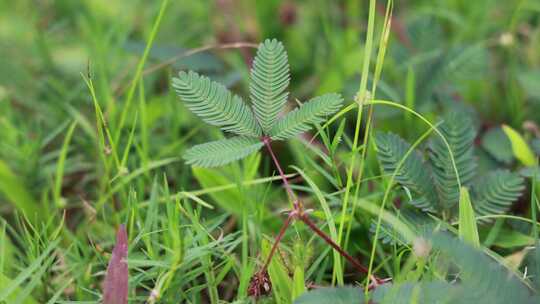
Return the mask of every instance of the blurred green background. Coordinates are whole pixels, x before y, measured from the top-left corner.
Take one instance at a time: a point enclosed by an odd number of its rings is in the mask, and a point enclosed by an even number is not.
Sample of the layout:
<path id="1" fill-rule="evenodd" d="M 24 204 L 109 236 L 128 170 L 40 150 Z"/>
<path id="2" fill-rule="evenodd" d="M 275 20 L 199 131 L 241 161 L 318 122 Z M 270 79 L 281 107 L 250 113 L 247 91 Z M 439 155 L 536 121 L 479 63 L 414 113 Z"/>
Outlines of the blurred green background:
<path id="1" fill-rule="evenodd" d="M 31 263 L 54 236 L 62 235 L 61 247 L 66 253 L 62 275 L 49 282 L 36 285 L 32 292 L 37 300 L 47 299 L 62 285 L 65 289 L 62 298 L 95 300 L 99 292 L 100 272 L 106 264 L 116 225 L 127 222 L 131 239 L 136 238 L 144 249 L 135 255 L 134 285 L 149 291 L 153 281 L 159 281 L 161 268 L 147 261 L 168 261 L 172 257 L 159 245 L 173 246 L 175 237 L 152 238 L 147 235 L 166 226 L 172 213 L 144 207 L 165 194 L 167 184 L 171 192 L 211 187 L 272 175 L 271 162 L 255 157 L 242 166 L 213 171 L 193 171 L 179 159 L 186 147 L 221 137 L 219 129 L 207 127 L 186 110 L 170 88 L 170 78 L 181 69 L 195 70 L 225 84 L 241 95 L 246 96 L 250 63 L 255 53 L 253 46 L 267 38 L 282 40 L 288 53 L 292 76 L 290 105 L 326 92 L 342 92 L 348 105 L 352 101 L 359 85 L 368 15 L 368 1 L 354 0 L 345 1 L 231 0 L 169 1 L 165 7 L 140 78 L 132 85 L 138 65 L 153 31 L 162 2 L 134 0 L 22 0 L 18 1 L 0 0 L 0 213 L 11 244 L 3 247 L 3 272 L 8 278 Z M 377 97 L 405 104 L 433 120 L 449 109 L 463 109 L 475 117 L 482 139 L 485 167 L 511 164 L 513 156 L 508 142 L 498 127 L 502 122 L 522 131 L 540 153 L 540 28 L 540 2 L 533 0 L 502 1 L 498 0 L 398 0 L 394 4 L 391 34 Z M 280 221 L 270 215 L 267 209 L 283 207 L 283 201 L 274 204 L 274 199 L 284 197 L 279 188 L 261 185 L 247 190 L 232 190 L 202 198 L 218 208 L 208 212 L 205 225 L 214 234 L 220 226 L 231 225 L 226 246 L 238 246 L 239 234 L 249 227 L 259 241 L 263 233 L 277 232 Z M 414 139 L 426 129 L 403 112 L 377 107 L 374 128 L 392 131 Z M 292 142 L 289 146 L 279 145 L 277 149 L 285 163 L 310 168 L 314 167 L 300 142 Z M 171 284 L 187 291 L 177 301 L 196 298 L 198 275 L 205 271 L 203 266 L 191 281 L 173 280 Z M 386 3 L 378 0 L 375 41 L 380 39 Z M 257 216 L 240 224 L 227 216 L 242 214 L 242 206 Z M 47 219 L 46 224 L 36 224 L 35 229 L 26 228 L 19 216 L 24 211 L 30 223 L 39 223 L 36 218 Z M 209 46 L 208 51 L 186 56 L 187 51 Z M 242 255 L 254 257 L 259 250 L 243 248 Z M 354 116 L 347 121 L 346 133 L 352 135 Z M 265 203 L 247 206 L 246 197 Z M 72 137 L 66 143 L 66 135 L 75 121 Z M 237 42 L 244 43 L 244 48 L 228 47 Z M 91 78 L 95 100 L 86 81 Z M 77 284 L 63 286 L 71 277 Z M 61 233 L 54 229 L 63 222 Z M 330 188 L 319 176 L 323 188 Z M 200 238 L 192 243 L 201 247 Z"/>

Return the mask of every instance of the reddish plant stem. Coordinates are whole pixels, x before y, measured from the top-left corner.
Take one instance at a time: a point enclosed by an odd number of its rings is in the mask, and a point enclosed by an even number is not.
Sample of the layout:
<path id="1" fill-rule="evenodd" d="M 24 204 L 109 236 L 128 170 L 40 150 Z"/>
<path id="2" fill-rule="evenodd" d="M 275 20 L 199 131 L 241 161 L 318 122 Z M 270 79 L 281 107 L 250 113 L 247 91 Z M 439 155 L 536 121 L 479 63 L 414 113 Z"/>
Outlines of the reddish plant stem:
<path id="1" fill-rule="evenodd" d="M 344 250 L 336 243 L 326 234 L 315 225 L 311 220 L 307 214 L 303 214 L 298 217 L 312 230 L 327 243 L 343 257 L 350 262 L 353 266 L 358 271 L 362 273 L 369 273 L 369 271 L 366 267 L 361 264 Z M 373 288 L 380 284 L 385 282 L 385 280 L 379 279 L 375 275 L 371 275 L 370 278 L 371 282 L 370 287 Z"/>
<path id="2" fill-rule="evenodd" d="M 282 226 L 279 233 L 275 239 L 274 242 L 273 246 L 272 246 L 269 254 L 261 270 L 262 273 L 266 272 L 270 262 L 278 247 L 279 242 L 280 242 L 293 219 L 295 216 L 293 211 L 292 213 L 290 213 L 285 221 Z"/>
<path id="3" fill-rule="evenodd" d="M 327 235 L 316 226 L 309 218 L 305 213 L 298 218 L 301 220 L 312 230 L 327 243 L 337 251 L 341 255 L 351 263 L 359 272 L 366 273 L 368 272 L 368 269 L 357 261 L 345 251 Z"/>
<path id="4" fill-rule="evenodd" d="M 300 219 L 313 231 L 356 268 L 360 273 L 368 273 L 368 269 L 351 256 L 336 243 L 325 233 L 316 226 L 314 222 L 312 222 L 304 211 L 299 200 L 297 198 L 293 191 L 287 178 L 282 169 L 280 164 L 271 147 L 271 138 L 267 136 L 263 136 L 261 139 L 265 145 L 279 173 L 289 197 L 293 202 L 293 209 L 289 214 L 279 232 L 263 266 L 259 272 L 259 274 L 265 274 L 270 262 L 277 249 L 279 243 L 283 237 L 286 230 L 294 219 Z M 374 287 L 385 281 L 380 279 L 373 275 L 370 278 Z"/>
<path id="5" fill-rule="evenodd" d="M 293 192 L 288 180 L 284 173 L 283 169 L 282 169 L 280 164 L 272 149 L 270 144 L 271 140 L 271 138 L 267 136 L 262 136 L 262 140 L 266 147 L 275 165 L 282 180 L 290 200 L 293 202 L 293 206 L 295 209 L 298 207 L 299 203 L 294 192 Z"/>

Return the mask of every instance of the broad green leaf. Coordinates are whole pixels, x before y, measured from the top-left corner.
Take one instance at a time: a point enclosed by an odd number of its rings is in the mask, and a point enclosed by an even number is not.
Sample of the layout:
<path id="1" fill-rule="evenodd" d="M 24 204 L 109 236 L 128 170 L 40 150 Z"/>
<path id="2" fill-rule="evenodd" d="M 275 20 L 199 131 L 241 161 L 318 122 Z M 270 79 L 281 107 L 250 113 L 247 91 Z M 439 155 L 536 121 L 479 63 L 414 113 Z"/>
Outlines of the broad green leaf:
<path id="1" fill-rule="evenodd" d="M 534 154 L 522 136 L 516 131 L 512 128 L 506 125 L 501 126 L 510 140 L 512 145 L 512 149 L 516 158 L 520 160 L 520 162 L 526 166 L 533 166 L 536 164 L 537 160 Z"/>
<path id="2" fill-rule="evenodd" d="M 472 206 L 470 198 L 469 193 L 466 187 L 461 187 L 460 191 L 459 208 L 459 232 L 460 238 L 467 242 L 476 247 L 480 246 L 478 231 L 475 217 L 475 213 Z"/>
<path id="3" fill-rule="evenodd" d="M 209 194 L 212 199 L 222 208 L 231 213 L 241 216 L 244 207 L 242 194 L 237 187 L 218 192 Z M 213 170 L 199 167 L 193 167 L 192 169 L 195 177 L 199 183 L 203 188 L 209 188 L 226 185 L 227 185 L 235 182 L 224 175 L 222 171 Z"/>
<path id="4" fill-rule="evenodd" d="M 38 206 L 31 193 L 27 191 L 27 188 L 21 178 L 14 173 L 13 172 L 4 161 L 0 160 L 0 191 L 14 207 L 27 216 L 31 222 L 37 215 L 38 219 L 43 213 L 38 211 Z"/>
<path id="5" fill-rule="evenodd" d="M 362 289 L 355 287 L 340 287 L 336 288 L 329 287 L 325 288 L 319 288 L 308 292 L 304 294 L 294 301 L 294 304 L 361 304 L 365 302 L 364 300 L 365 298 Z"/>

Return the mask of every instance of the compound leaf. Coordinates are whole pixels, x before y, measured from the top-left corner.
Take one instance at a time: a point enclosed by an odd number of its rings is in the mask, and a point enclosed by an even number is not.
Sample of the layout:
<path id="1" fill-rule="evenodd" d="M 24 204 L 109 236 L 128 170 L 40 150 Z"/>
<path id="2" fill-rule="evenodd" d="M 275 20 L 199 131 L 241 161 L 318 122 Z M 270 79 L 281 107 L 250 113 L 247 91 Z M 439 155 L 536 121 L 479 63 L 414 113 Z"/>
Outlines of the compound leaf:
<path id="1" fill-rule="evenodd" d="M 185 152 L 184 156 L 183 156 L 187 164 L 203 167 L 215 167 L 224 165 L 243 158 L 259 150 L 264 144 L 257 138 L 241 136 L 214 141 L 194 146 Z"/>
<path id="2" fill-rule="evenodd" d="M 207 123 L 219 127 L 223 130 L 240 135 L 257 137 L 261 135 L 261 129 L 248 105 L 243 102 L 241 98 L 233 94 L 222 85 L 192 71 L 186 72 L 181 71 L 177 78 L 173 78 L 173 86 L 190 111 L 191 111 Z"/>
<path id="3" fill-rule="evenodd" d="M 429 174 L 429 170 L 427 166 L 424 162 L 420 153 L 414 151 L 404 160 L 395 177 L 396 182 L 410 190 L 413 199 L 411 203 L 418 208 L 429 211 L 434 211 L 437 203 L 437 197 L 435 192 L 433 191 L 434 187 L 433 182 Z M 401 161 L 411 147 L 412 146 L 397 135 L 392 133 L 378 133 L 376 136 L 377 156 L 382 167 L 384 173 L 391 175 L 399 166 Z"/>
<path id="4" fill-rule="evenodd" d="M 481 216 L 497 214 L 502 214 L 509 210 L 513 202 L 514 202 L 521 196 L 523 191 L 525 188 L 524 180 L 520 175 L 504 170 L 497 170 L 490 173 L 479 181 L 474 188 L 475 197 L 473 206 L 478 216 Z M 485 222 L 488 220 L 482 220 Z"/>
<path id="5" fill-rule="evenodd" d="M 447 141 L 453 154 L 459 177 L 462 186 L 469 186 L 475 176 L 476 170 L 476 162 L 473 153 L 473 145 L 476 133 L 471 120 L 463 113 L 459 112 L 453 112 L 445 116 L 444 123 L 440 126 L 440 131 Z M 433 176 L 436 187 L 442 206 L 447 208 L 456 205 L 459 200 L 460 189 L 457 180 L 450 153 L 446 145 L 439 135 L 430 140 L 430 151 L 429 156 L 433 169 Z"/>
<path id="6" fill-rule="evenodd" d="M 287 89 L 290 79 L 287 55 L 282 43 L 274 39 L 272 40 L 267 39 L 260 44 L 251 70 L 250 95 L 253 105 L 255 115 L 262 128 L 265 133 L 269 133 L 277 119 L 278 115 L 283 109 L 288 97 Z"/>
<path id="7" fill-rule="evenodd" d="M 290 112 L 277 122 L 271 130 L 270 134 L 273 140 L 282 140 L 293 137 L 299 134 L 307 131 L 311 129 L 312 125 L 324 121 L 325 116 L 331 115 L 340 109 L 343 101 L 342 97 L 338 94 L 333 93 L 327 94 L 312 99 L 298 108 Z"/>

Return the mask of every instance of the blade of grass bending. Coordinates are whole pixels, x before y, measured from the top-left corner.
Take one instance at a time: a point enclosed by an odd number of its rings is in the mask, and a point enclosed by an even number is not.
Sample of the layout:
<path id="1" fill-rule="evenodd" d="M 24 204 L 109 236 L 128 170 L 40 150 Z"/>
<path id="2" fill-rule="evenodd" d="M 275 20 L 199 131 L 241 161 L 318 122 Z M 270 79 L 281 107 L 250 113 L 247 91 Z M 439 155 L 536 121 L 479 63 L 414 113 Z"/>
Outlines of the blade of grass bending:
<path id="1" fill-rule="evenodd" d="M 299 168 L 295 166 L 290 166 L 298 172 L 313 190 L 322 207 L 325 217 L 325 221 L 327 222 L 330 233 L 330 237 L 337 243 L 338 237 L 336 227 L 332 213 L 323 193 L 322 193 L 320 189 L 308 175 L 304 171 Z M 343 270 L 340 256 L 338 252 L 334 250 L 333 252 L 334 266 L 334 271 L 336 274 L 336 278 L 339 285 L 344 285 L 343 276 Z"/>
<path id="2" fill-rule="evenodd" d="M 99 142 L 99 148 L 98 153 L 104 164 L 107 174 L 109 169 L 109 163 L 105 155 L 106 155 L 105 151 L 109 150 L 112 155 L 116 165 L 118 171 L 120 167 L 120 162 L 118 158 L 115 142 L 112 137 L 110 130 L 106 121 L 104 117 L 103 112 L 97 98 L 95 90 L 92 79 L 87 77 L 81 73 L 81 75 L 87 86 L 90 92 L 94 107 L 96 118 L 96 125 L 98 134 Z M 110 146 L 108 149 L 106 142 L 106 138 Z"/>
<path id="3" fill-rule="evenodd" d="M 400 160 L 395 169 L 391 177 L 387 187 L 384 194 L 383 200 L 379 209 L 377 216 L 377 221 L 375 233 L 373 237 L 373 241 L 369 264 L 368 269 L 368 279 L 371 275 L 373 270 L 373 266 L 375 255 L 376 250 L 378 242 L 378 237 L 381 225 L 382 220 L 382 216 L 385 212 L 385 207 L 392 187 L 394 183 L 396 177 L 408 157 L 414 152 L 416 147 L 420 145 L 431 133 L 432 131 L 436 130 L 436 126 L 432 124 L 430 129 L 429 129 L 412 144 Z M 366 297 L 368 296 L 370 280 L 366 280 L 365 293 Z M 397 231 L 404 232 L 401 230 L 395 230 Z"/>
<path id="4" fill-rule="evenodd" d="M 147 165 L 137 169 L 125 176 L 108 192 L 96 203 L 95 210 L 99 212 L 103 206 L 113 195 L 119 191 L 132 180 L 148 171 L 167 165 L 171 163 L 176 162 L 182 160 L 179 158 L 167 158 L 161 160 L 149 162 Z"/>
<path id="5" fill-rule="evenodd" d="M 395 102 L 384 100 L 372 100 L 365 103 L 367 105 L 371 104 L 376 105 L 386 105 L 395 107 L 409 112 L 420 119 L 430 127 L 441 139 L 445 145 L 446 149 L 448 150 L 454 172 L 456 176 L 456 181 L 459 188 L 461 188 L 461 182 L 457 168 L 455 159 L 454 154 L 447 140 L 444 136 L 433 123 L 432 123 L 423 116 L 417 112 L 401 104 Z"/>
<path id="6" fill-rule="evenodd" d="M 16 287 L 6 299 L 6 301 L 1 303 L 13 303 L 15 298 L 19 296 L 22 292 L 21 288 L 23 287 L 21 286 L 16 286 Z M 8 277 L 1 273 L 0 274 L 0 286 L 6 286 L 12 283 L 12 280 Z M 28 297 L 21 303 L 26 304 L 37 304 L 38 302 L 34 299 L 32 297 Z"/>
<path id="7" fill-rule="evenodd" d="M 134 96 L 135 90 L 140 79 L 142 75 L 143 69 L 151 49 L 161 23 L 161 21 L 164 15 L 169 1 L 167 0 L 163 0 L 160 7 L 159 11 L 149 36 L 148 41 L 136 69 L 135 74 L 131 82 L 129 89 L 123 109 L 121 113 L 119 122 L 116 126 L 116 132 L 114 137 L 115 141 L 118 141 L 129 109 Z"/>
<path id="8" fill-rule="evenodd" d="M 168 199 L 174 198 L 175 199 L 179 199 L 188 197 L 190 195 L 195 196 L 199 196 L 203 195 L 222 191 L 238 187 L 238 183 L 230 183 L 230 184 L 197 190 L 189 191 L 181 191 L 171 195 L 170 197 L 162 197 L 158 198 L 158 202 L 164 202 Z M 271 176 L 273 177 L 268 177 L 245 181 L 241 182 L 241 186 L 250 186 L 255 185 L 272 182 L 277 180 L 281 180 L 281 176 Z M 139 204 L 139 207 L 148 207 L 150 201 L 144 201 Z M 287 174 L 286 177 L 291 178 L 297 176 L 297 174 Z"/>
<path id="9" fill-rule="evenodd" d="M 61 198 L 61 192 L 65 166 L 65 160 L 67 156 L 68 151 L 72 136 L 77 125 L 75 120 L 69 127 L 64 140 L 58 160 L 56 167 L 55 183 L 54 188 L 53 196 L 55 204 L 58 206 L 60 202 Z"/>
<path id="10" fill-rule="evenodd" d="M 127 262 L 128 246 L 127 233 L 125 228 L 122 224 L 117 230 L 116 241 L 107 269 L 107 273 L 105 278 L 103 290 L 103 304 L 128 304 L 128 267 Z"/>
<path id="11" fill-rule="evenodd" d="M 387 47 L 390 32 L 392 16 L 393 2 L 394 1 L 390 0 L 387 3 L 383 29 L 379 44 L 379 51 L 377 55 L 377 59 L 371 92 L 371 98 L 375 98 L 377 86 L 381 74 Z M 373 113 L 374 110 L 373 105 L 370 105 L 368 111 L 366 126 L 363 136 L 363 141 L 361 146 L 365 148 L 361 152 L 359 172 L 357 178 L 356 186 L 354 192 L 354 197 L 351 214 L 355 214 L 357 206 L 356 205 L 357 200 L 361 187 L 366 159 L 368 147 L 368 141 L 371 136 L 371 129 Z M 344 246 L 346 247 L 349 241 L 350 234 L 352 227 L 352 221 L 348 221 L 347 227 L 345 235 Z"/>
<path id="12" fill-rule="evenodd" d="M 50 255 L 40 266 L 38 270 L 32 274 L 30 281 L 25 283 L 25 286 L 17 296 L 14 301 L 9 303 L 21 303 L 30 302 L 34 299 L 31 296 L 32 291 L 39 285 L 37 284 L 42 284 L 43 280 L 48 277 L 43 277 L 50 268 L 56 259 L 56 255 Z"/>
<path id="13" fill-rule="evenodd" d="M 355 98 L 356 103 L 363 100 L 367 94 L 367 83 L 373 45 L 374 28 L 376 4 L 376 0 L 370 0 L 369 9 L 368 25 L 366 39 L 361 77 L 359 89 Z M 347 175 L 346 184 L 341 213 L 341 218 L 345 218 L 345 213 L 347 212 L 351 187 L 353 183 L 353 173 L 356 162 L 356 153 L 354 153 L 358 147 L 360 131 L 362 119 L 363 107 L 358 107 L 357 116 L 353 140 L 351 161 L 347 171 Z M 344 229 L 344 221 L 342 221 L 339 226 L 337 244 L 341 246 L 342 245 L 342 241 Z M 337 275 L 334 271 L 332 278 L 332 282 L 334 283 Z"/>
<path id="14" fill-rule="evenodd" d="M 537 162 L 536 157 L 526 142 L 520 134 L 515 130 L 507 125 L 503 125 L 502 128 L 504 132 L 510 140 L 513 152 L 515 156 L 523 165 L 528 166 L 535 166 Z"/>

